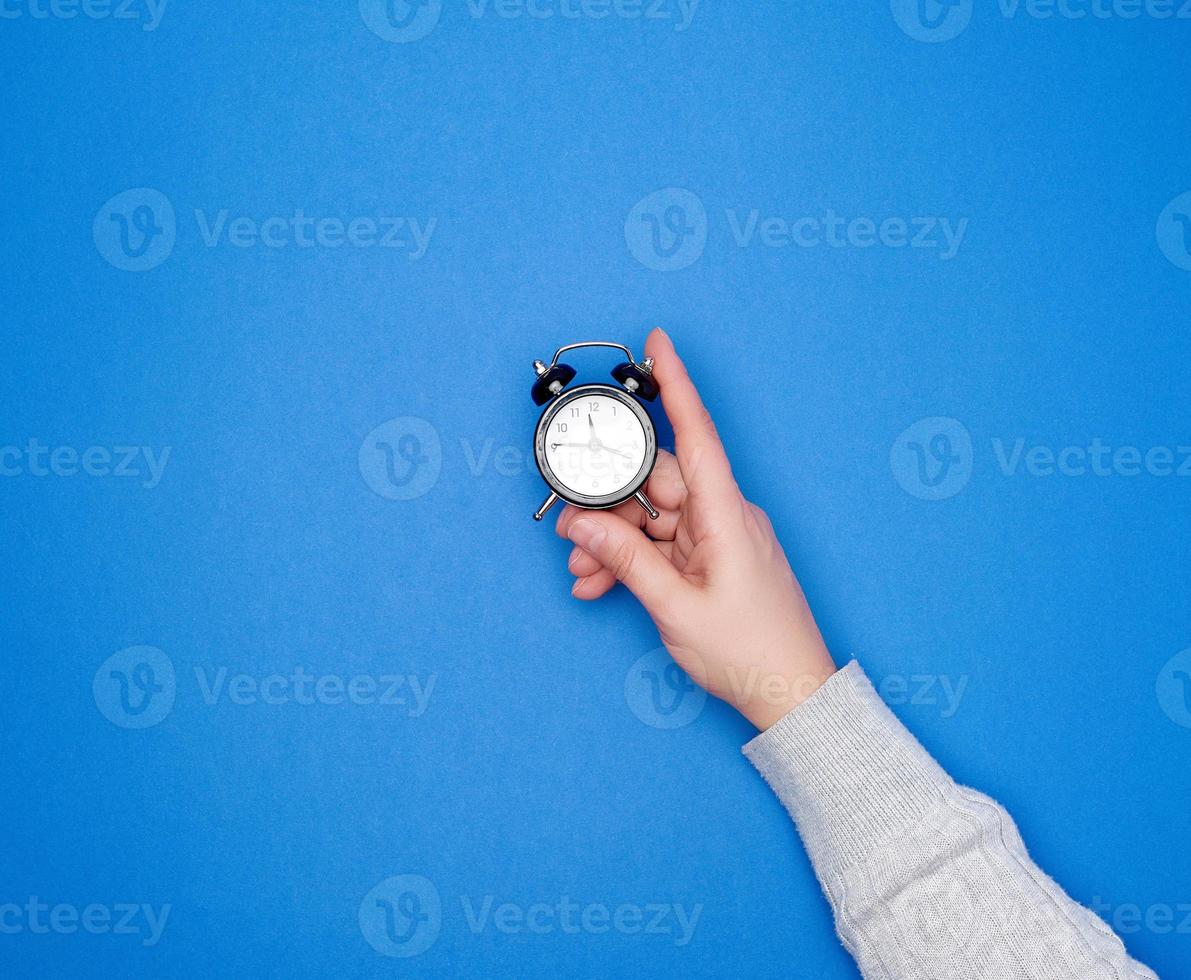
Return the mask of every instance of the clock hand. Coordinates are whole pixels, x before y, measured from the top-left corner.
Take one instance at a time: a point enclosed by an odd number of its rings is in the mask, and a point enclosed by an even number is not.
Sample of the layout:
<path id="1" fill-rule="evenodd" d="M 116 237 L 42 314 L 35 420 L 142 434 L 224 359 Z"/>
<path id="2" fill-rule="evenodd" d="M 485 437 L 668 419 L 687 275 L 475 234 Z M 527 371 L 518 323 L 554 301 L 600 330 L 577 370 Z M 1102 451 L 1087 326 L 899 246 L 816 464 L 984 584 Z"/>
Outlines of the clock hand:
<path id="1" fill-rule="evenodd" d="M 589 431 L 593 440 L 596 437 L 594 423 L 590 414 L 588 414 L 587 418 L 589 425 Z"/>
<path id="2" fill-rule="evenodd" d="M 591 442 L 557 442 L 549 444 L 551 449 L 556 449 L 561 447 L 570 448 L 591 448 Z M 596 447 L 595 451 L 605 450 L 609 452 L 631 461 L 632 457 L 629 454 L 619 450 L 613 449 L 606 445 L 600 444 Z"/>

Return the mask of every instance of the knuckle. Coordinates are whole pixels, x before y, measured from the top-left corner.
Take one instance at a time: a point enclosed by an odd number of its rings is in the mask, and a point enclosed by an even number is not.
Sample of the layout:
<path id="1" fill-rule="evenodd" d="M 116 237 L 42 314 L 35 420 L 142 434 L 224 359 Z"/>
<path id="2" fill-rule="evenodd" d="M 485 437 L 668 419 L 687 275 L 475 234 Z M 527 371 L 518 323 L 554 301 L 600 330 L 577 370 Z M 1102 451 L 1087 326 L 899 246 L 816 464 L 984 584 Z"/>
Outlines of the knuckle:
<path id="1" fill-rule="evenodd" d="M 768 532 L 772 532 L 772 523 L 766 512 L 760 507 L 750 502 L 746 502 L 746 508 L 758 528 L 763 531 Z"/>
<path id="2" fill-rule="evenodd" d="M 625 581 L 631 576 L 633 567 L 635 563 L 635 549 L 627 542 L 621 542 L 615 548 L 610 558 L 608 566 L 618 580 Z"/>

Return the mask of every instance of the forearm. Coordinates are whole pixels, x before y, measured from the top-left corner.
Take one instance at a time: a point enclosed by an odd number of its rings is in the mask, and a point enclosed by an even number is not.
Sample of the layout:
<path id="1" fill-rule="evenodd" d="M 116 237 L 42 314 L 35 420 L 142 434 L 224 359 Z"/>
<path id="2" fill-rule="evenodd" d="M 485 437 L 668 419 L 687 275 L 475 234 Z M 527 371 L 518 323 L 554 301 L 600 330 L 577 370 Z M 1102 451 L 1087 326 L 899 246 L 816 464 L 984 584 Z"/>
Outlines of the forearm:
<path id="1" fill-rule="evenodd" d="M 838 932 L 866 977 L 902 980 L 1004 980 L 1007 976 L 1043 980 L 1133 980 L 1155 975 L 1128 958 L 1119 939 L 1094 914 L 1078 905 L 1031 862 L 1010 816 L 989 798 L 955 784 L 883 704 L 855 662 L 834 675 L 808 700 L 747 745 L 744 750 L 794 817 L 835 915 Z"/>

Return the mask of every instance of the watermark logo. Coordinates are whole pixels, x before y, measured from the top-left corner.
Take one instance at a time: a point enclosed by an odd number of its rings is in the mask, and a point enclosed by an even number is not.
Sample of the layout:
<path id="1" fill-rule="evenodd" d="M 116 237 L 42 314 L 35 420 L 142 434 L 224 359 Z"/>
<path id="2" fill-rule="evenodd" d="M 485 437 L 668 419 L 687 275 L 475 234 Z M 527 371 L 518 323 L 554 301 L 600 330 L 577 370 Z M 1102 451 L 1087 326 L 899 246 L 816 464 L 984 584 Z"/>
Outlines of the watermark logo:
<path id="1" fill-rule="evenodd" d="M 931 253 L 942 261 L 954 260 L 963 247 L 970 223 L 969 218 L 932 215 L 847 216 L 829 207 L 819 211 L 785 216 L 754 207 L 723 209 L 723 227 L 731 244 L 739 250 L 762 249 L 778 250 L 849 249 L 906 249 Z M 625 239 L 631 253 L 645 267 L 659 271 L 673 271 L 689 267 L 703 255 L 712 224 L 703 201 L 689 191 L 671 188 L 650 194 L 631 210 L 625 222 Z M 718 211 L 715 228 L 720 230 Z"/>
<path id="2" fill-rule="evenodd" d="M 587 937 L 613 934 L 643 938 L 664 937 L 680 948 L 690 945 L 704 909 L 702 902 L 690 906 L 672 902 L 578 902 L 567 895 L 524 903 L 500 900 L 495 894 L 475 896 L 465 894 L 457 896 L 463 924 L 473 937 L 492 932 L 504 935 Z M 357 915 L 361 933 L 370 946 L 382 955 L 397 958 L 414 957 L 426 951 L 438 940 L 445 920 L 440 892 L 429 879 L 416 875 L 401 875 L 386 879 L 369 891 L 360 904 Z"/>
<path id="3" fill-rule="evenodd" d="M 553 20 L 598 22 L 613 18 L 624 21 L 672 24 L 676 34 L 689 30 L 701 0 L 465 0 L 464 9 L 474 22 L 491 16 L 505 21 L 524 20 L 536 22 Z M 441 17 L 443 0 L 359 0 L 359 9 L 365 24 L 377 36 L 389 42 L 406 43 L 421 40 L 434 31 Z"/>
<path id="4" fill-rule="evenodd" d="M 373 492 L 389 500 L 404 501 L 423 496 L 435 486 L 440 476 L 442 461 L 442 449 L 438 432 L 428 421 L 414 417 L 399 417 L 387 421 L 371 431 L 364 439 L 358 454 L 359 468 L 365 482 Z"/>
<path id="5" fill-rule="evenodd" d="M 157 267 L 169 257 L 173 250 L 177 235 L 175 212 L 169 199 L 159 191 L 149 188 L 134 188 L 115 195 L 100 208 L 93 221 L 93 238 L 100 255 L 115 268 L 131 272 L 143 272 Z"/>
<path id="6" fill-rule="evenodd" d="M 94 675 L 92 689 L 95 702 L 100 712 L 115 725 L 128 729 L 145 729 L 160 723 L 172 710 L 176 694 L 176 679 L 173 665 L 169 657 L 159 648 L 147 646 L 133 646 L 117 652 L 103 662 Z"/>
<path id="7" fill-rule="evenodd" d="M 1084 443 L 1060 445 L 1029 442 L 1024 438 L 991 438 L 988 449 L 996 470 L 1003 478 L 1134 478 L 1145 477 L 1191 479 L 1191 445 L 1114 445 L 1097 436 Z M 955 495 L 967 485 L 973 470 L 973 444 L 965 428 L 954 418 L 933 418 L 921 420 L 900 435 L 891 449 L 891 468 L 899 484 L 910 494 L 926 500 L 941 500 Z"/>
<path id="8" fill-rule="evenodd" d="M 408 43 L 423 39 L 436 29 L 442 12 L 442 0 L 359 0 L 359 10 L 364 23 L 372 32 L 385 41 L 396 43 Z"/>
<path id="9" fill-rule="evenodd" d="M 625 239 L 630 252 L 644 267 L 657 271 L 671 272 L 689 267 L 700 259 L 705 249 L 708 231 L 707 212 L 700 198 L 688 190 L 677 188 L 667 188 L 652 193 L 637 203 L 629 213 L 624 226 Z"/>
<path id="10" fill-rule="evenodd" d="M 624 691 L 626 702 L 634 715 L 645 724 L 658 729 L 677 729 L 690 724 L 701 714 L 708 696 L 671 657 L 666 648 L 662 647 L 649 652 L 637 660 L 629 670 L 625 678 Z"/>
<path id="11" fill-rule="evenodd" d="M 969 25 L 973 10 L 973 0 L 891 0 L 891 9 L 896 23 L 910 38 L 927 43 L 938 43 L 951 40 L 961 34 Z"/>
<path id="12" fill-rule="evenodd" d="M 193 666 L 194 690 L 205 706 L 214 708 L 224 706 L 292 710 L 296 708 L 380 707 L 416 720 L 426 714 L 438 680 L 438 673 L 425 674 L 392 672 L 343 674 L 314 672 L 303 665 L 261 676 L 234 670 L 225 665 L 210 667 L 200 664 Z M 93 680 L 93 691 L 98 710 L 119 727 L 138 729 L 154 726 L 170 713 L 183 687 L 169 658 L 157 647 L 137 646 L 116 653 L 99 668 Z"/>
<path id="13" fill-rule="evenodd" d="M 1016 21 L 1023 17 L 1029 20 L 1075 22 L 1089 21 L 1180 20 L 1191 19 L 1191 0 L 996 0 L 995 10 L 1004 21 Z M 895 21 L 907 35 L 922 42 L 933 43 L 948 41 L 958 36 L 967 28 L 973 13 L 973 0 L 890 0 Z"/>
<path id="14" fill-rule="evenodd" d="M 943 417 L 933 417 L 921 420 L 903 431 L 894 442 L 890 452 L 890 464 L 895 479 L 906 492 L 920 499 L 935 501 L 951 498 L 962 491 L 971 478 L 973 465 L 973 448 L 970 433 L 957 419 Z"/>
<path id="15" fill-rule="evenodd" d="M 1168 260 L 1177 267 L 1191 272 L 1191 190 L 1172 200 L 1161 213 L 1156 226 L 1156 236 L 1159 247 Z"/>
<path id="16" fill-rule="evenodd" d="M 974 886 L 964 875 L 944 876 L 937 884 L 929 907 L 913 889 L 897 890 L 891 898 L 893 913 L 900 921 L 905 922 L 908 935 L 899 945 L 935 966 L 930 975 L 945 976 L 954 964 L 957 956 L 968 950 L 977 934 L 981 899 L 974 892 Z M 937 915 L 937 908 L 947 909 L 947 915 Z"/>
<path id="17" fill-rule="evenodd" d="M 1156 684 L 1156 694 L 1159 705 L 1170 720 L 1183 727 L 1191 728 L 1191 649 L 1187 649 L 1174 656 L 1163 667 L 1159 673 Z"/>
<path id="18" fill-rule="evenodd" d="M 413 957 L 426 951 L 437 941 L 442 925 L 441 898 L 435 885 L 425 877 L 414 875 L 401 875 L 388 878 L 377 885 L 366 894 L 358 909 L 358 922 L 362 934 L 370 946 L 382 955 L 398 958 Z"/>
<path id="19" fill-rule="evenodd" d="M 361 250 L 379 249 L 399 253 L 412 263 L 421 260 L 427 253 L 437 229 L 438 218 L 381 214 L 309 216 L 303 208 L 260 218 L 223 208 L 212 211 L 195 207 L 191 212 L 200 243 L 207 249 L 229 247 L 238 249 Z M 93 221 L 93 238 L 102 257 L 115 267 L 132 272 L 145 272 L 161 264 L 172 255 L 178 236 L 178 219 L 171 202 L 158 191 L 142 188 L 119 193 L 102 207 Z"/>

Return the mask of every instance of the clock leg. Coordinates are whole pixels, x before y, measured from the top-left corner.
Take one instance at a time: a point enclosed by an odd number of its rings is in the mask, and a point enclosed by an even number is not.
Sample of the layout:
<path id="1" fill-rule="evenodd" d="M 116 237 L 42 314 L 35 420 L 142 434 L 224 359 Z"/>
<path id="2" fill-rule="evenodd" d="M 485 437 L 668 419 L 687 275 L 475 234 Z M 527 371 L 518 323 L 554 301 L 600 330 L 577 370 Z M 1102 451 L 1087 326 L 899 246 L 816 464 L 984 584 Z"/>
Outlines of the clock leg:
<path id="1" fill-rule="evenodd" d="M 552 492 L 533 516 L 534 520 L 540 522 L 544 516 L 559 499 L 558 495 Z"/>
<path id="2" fill-rule="evenodd" d="M 652 504 L 646 495 L 643 491 L 639 491 L 634 495 L 637 501 L 647 513 L 650 519 L 655 520 L 659 518 L 659 513 Z"/>

